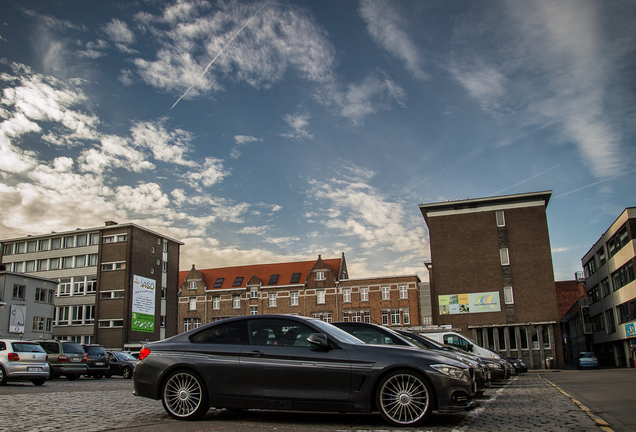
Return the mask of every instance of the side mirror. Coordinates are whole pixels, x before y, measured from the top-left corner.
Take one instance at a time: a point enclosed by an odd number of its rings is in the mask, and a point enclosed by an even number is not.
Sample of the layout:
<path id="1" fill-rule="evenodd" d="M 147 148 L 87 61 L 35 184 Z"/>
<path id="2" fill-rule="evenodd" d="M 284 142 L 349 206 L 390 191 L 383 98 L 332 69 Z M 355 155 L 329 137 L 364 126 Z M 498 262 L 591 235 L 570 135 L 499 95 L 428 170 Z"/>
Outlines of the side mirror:
<path id="1" fill-rule="evenodd" d="M 320 348 L 328 348 L 329 346 L 328 340 L 326 335 L 322 333 L 311 333 L 307 339 L 308 342 L 313 345 Z"/>

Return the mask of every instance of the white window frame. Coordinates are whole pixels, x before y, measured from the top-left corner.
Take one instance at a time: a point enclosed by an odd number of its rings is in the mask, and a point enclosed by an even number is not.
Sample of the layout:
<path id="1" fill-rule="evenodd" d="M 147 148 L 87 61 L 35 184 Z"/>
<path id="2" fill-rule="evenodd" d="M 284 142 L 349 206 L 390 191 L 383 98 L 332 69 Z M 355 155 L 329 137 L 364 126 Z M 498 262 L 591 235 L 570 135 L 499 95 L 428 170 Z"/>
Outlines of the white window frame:
<path id="1" fill-rule="evenodd" d="M 498 227 L 505 227 L 505 217 L 503 209 L 498 211 L 495 211 L 496 221 L 497 228 Z"/>
<path id="2" fill-rule="evenodd" d="M 299 293 L 297 292 L 290 292 L 290 306 L 298 306 L 299 304 Z"/>
<path id="3" fill-rule="evenodd" d="M 257 299 L 258 297 L 258 287 L 251 287 L 250 290 L 250 298 L 253 299 Z"/>
<path id="4" fill-rule="evenodd" d="M 196 282 L 197 281 L 189 281 L 189 289 L 191 290 L 195 290 L 197 289 Z"/>
<path id="5" fill-rule="evenodd" d="M 397 288 L 399 288 L 399 298 L 402 299 L 408 299 L 408 286 L 406 285 L 401 285 Z"/>
<path id="6" fill-rule="evenodd" d="M 233 295 L 232 298 L 232 308 L 234 309 L 238 309 L 241 307 L 240 302 L 240 295 Z"/>
<path id="7" fill-rule="evenodd" d="M 514 304 L 514 301 L 513 290 L 512 286 L 505 286 L 504 289 L 504 296 L 505 304 Z"/>
<path id="8" fill-rule="evenodd" d="M 321 270 L 322 271 L 317 271 L 315 272 L 316 274 L 315 280 L 318 281 L 324 281 L 325 279 L 325 272 Z"/>
<path id="9" fill-rule="evenodd" d="M 212 299 L 212 309 L 215 310 L 219 310 L 220 308 L 220 296 L 213 296 Z"/>
<path id="10" fill-rule="evenodd" d="M 407 309 L 406 309 L 402 311 L 402 315 L 403 325 L 410 325 L 410 311 Z"/>
<path id="11" fill-rule="evenodd" d="M 364 288 L 360 288 L 360 301 L 369 301 L 369 288 L 367 287 L 362 287 Z"/>
<path id="12" fill-rule="evenodd" d="M 268 306 L 271 307 L 276 307 L 277 305 L 276 297 L 276 293 L 269 293 L 268 298 Z"/>
<path id="13" fill-rule="evenodd" d="M 500 255 L 501 265 L 503 266 L 510 265 L 510 261 L 508 248 L 501 248 L 500 251 Z"/>
<path id="14" fill-rule="evenodd" d="M 326 303 L 325 290 L 317 290 L 316 293 L 316 300 L 317 304 L 324 304 Z"/>
<path id="15" fill-rule="evenodd" d="M 256 306 L 250 306 L 250 315 L 258 315 L 258 307 Z"/>
<path id="16" fill-rule="evenodd" d="M 390 317 L 391 325 L 399 325 L 401 324 L 400 315 L 400 310 L 394 309 L 390 311 Z"/>
<path id="17" fill-rule="evenodd" d="M 197 309 L 197 301 L 196 297 L 190 297 L 188 302 L 189 306 L 188 310 L 191 311 L 196 311 Z"/>
<path id="18" fill-rule="evenodd" d="M 390 286 L 382 286 L 381 289 L 381 300 L 390 300 Z"/>
<path id="19" fill-rule="evenodd" d="M 346 303 L 351 303 L 351 289 L 347 288 L 348 289 L 343 289 L 343 302 Z"/>

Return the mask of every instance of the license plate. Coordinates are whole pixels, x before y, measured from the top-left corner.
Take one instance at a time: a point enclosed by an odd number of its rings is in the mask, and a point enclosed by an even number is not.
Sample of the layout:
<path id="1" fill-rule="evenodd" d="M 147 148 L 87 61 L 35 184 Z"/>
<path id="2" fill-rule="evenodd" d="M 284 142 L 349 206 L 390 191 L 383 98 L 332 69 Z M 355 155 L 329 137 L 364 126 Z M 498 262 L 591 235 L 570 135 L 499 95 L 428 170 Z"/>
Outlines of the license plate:
<path id="1" fill-rule="evenodd" d="M 71 361 L 74 362 L 79 362 L 82 360 L 79 358 L 71 358 Z"/>
<path id="2" fill-rule="evenodd" d="M 27 371 L 32 372 L 41 372 L 42 370 L 42 368 L 40 367 L 27 367 Z"/>
<path id="3" fill-rule="evenodd" d="M 104 366 L 105 363 L 103 362 L 96 362 L 95 365 L 98 366 Z"/>

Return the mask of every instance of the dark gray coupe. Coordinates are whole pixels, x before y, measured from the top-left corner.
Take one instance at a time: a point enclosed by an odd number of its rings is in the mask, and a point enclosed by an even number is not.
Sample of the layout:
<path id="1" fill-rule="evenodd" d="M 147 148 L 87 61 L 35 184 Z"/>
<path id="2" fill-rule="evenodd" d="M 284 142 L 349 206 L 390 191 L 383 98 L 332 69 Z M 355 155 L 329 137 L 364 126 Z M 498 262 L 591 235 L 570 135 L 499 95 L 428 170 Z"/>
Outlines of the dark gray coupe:
<path id="1" fill-rule="evenodd" d="M 210 408 L 291 410 L 337 412 L 379 412 L 387 422 L 398 426 L 411 426 L 423 423 L 434 410 L 443 413 L 461 412 L 472 407 L 474 403 L 470 396 L 472 384 L 466 364 L 419 348 L 369 345 L 330 324 L 315 319 L 297 316 L 258 315 L 224 319 L 162 341 L 146 344 L 140 353 L 133 377 L 135 395 L 162 401 L 166 411 L 175 418 L 191 420 L 202 417 Z"/>

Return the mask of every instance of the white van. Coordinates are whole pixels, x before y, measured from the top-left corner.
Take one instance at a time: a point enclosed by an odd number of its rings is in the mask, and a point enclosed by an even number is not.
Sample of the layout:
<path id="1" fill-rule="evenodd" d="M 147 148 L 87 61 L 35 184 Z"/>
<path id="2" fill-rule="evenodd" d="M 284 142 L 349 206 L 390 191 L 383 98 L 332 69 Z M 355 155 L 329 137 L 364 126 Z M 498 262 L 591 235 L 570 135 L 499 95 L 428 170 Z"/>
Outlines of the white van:
<path id="1" fill-rule="evenodd" d="M 432 339 L 440 343 L 450 345 L 482 358 L 496 360 L 501 360 L 501 356 L 490 350 L 480 347 L 464 336 L 458 333 L 450 331 L 438 331 L 436 332 L 420 332 L 421 335 Z"/>

